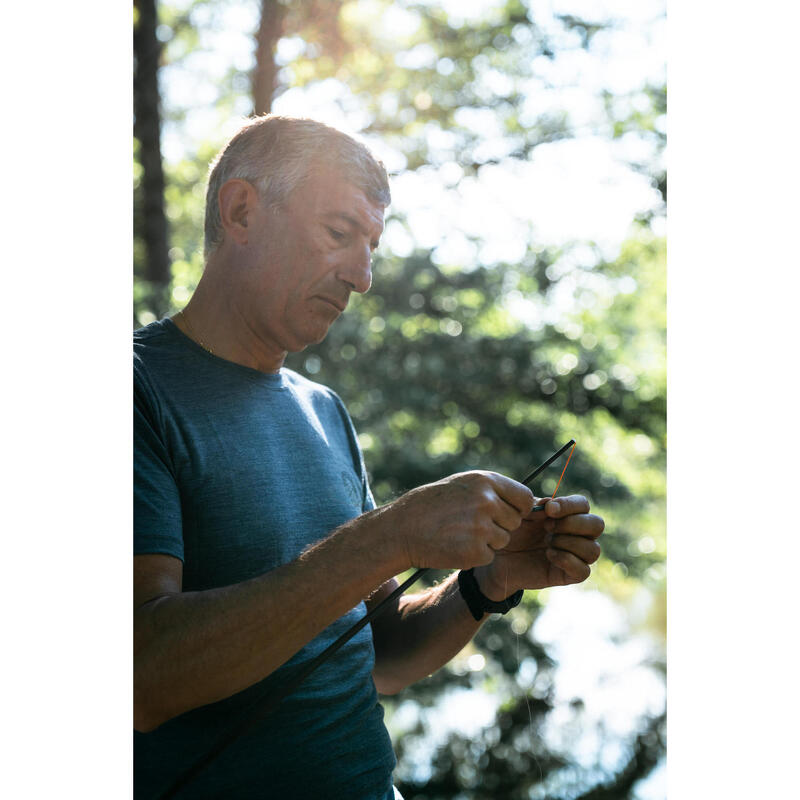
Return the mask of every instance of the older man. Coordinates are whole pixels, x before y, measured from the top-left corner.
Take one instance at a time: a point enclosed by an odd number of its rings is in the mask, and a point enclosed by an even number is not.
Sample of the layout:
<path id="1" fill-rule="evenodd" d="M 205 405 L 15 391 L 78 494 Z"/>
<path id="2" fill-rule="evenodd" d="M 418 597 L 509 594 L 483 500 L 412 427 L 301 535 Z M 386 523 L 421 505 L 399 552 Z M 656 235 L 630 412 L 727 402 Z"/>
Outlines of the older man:
<path id="1" fill-rule="evenodd" d="M 210 172 L 206 214 L 206 268 L 194 295 L 181 313 L 135 332 L 135 796 L 156 797 L 258 699 L 282 684 L 293 669 L 314 657 L 396 587 L 394 576 L 413 566 L 462 569 L 469 606 L 455 575 L 434 589 L 404 597 L 352 639 L 252 730 L 232 744 L 186 787 L 184 797 L 391 799 L 395 760 L 376 692 L 392 693 L 440 668 L 471 638 L 494 605 L 523 589 L 582 582 L 599 554 L 598 537 L 604 525 L 581 496 L 549 502 L 545 512 L 531 512 L 535 499 L 527 487 L 495 472 L 465 472 L 416 489 L 381 508 L 375 508 L 353 426 L 337 394 L 283 367 L 285 355 L 322 340 L 354 292 L 365 293 L 371 285 L 371 256 L 379 242 L 390 194 L 385 170 L 359 142 L 318 122 L 271 116 L 249 121 L 228 143 Z"/>

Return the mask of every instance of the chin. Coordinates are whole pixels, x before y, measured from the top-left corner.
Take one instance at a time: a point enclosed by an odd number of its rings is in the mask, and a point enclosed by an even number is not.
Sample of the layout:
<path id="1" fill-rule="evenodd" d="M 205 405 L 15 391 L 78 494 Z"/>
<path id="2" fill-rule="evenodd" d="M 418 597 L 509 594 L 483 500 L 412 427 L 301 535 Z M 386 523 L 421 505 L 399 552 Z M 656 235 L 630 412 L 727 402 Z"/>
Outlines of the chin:
<path id="1" fill-rule="evenodd" d="M 290 352 L 300 352 L 308 347 L 312 345 L 318 344 L 324 340 L 328 333 L 330 326 L 326 325 L 323 330 L 311 330 L 303 331 L 301 335 L 298 335 L 292 344 L 286 348 Z"/>

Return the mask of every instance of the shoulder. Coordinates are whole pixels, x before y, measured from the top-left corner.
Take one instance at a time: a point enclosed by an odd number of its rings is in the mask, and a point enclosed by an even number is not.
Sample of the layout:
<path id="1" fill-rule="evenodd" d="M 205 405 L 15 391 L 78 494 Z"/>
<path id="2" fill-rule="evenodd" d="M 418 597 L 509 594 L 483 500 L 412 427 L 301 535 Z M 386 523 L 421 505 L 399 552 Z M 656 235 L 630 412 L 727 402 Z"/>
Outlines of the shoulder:
<path id="1" fill-rule="evenodd" d="M 337 393 L 329 387 L 323 384 L 313 381 L 306 377 L 288 368 L 284 367 L 281 371 L 286 385 L 290 387 L 299 394 L 305 395 L 311 399 L 325 402 L 326 400 L 334 403 L 339 406 L 343 404 Z"/>
<path id="2" fill-rule="evenodd" d="M 168 317 L 149 324 L 134 331 L 133 338 L 134 374 L 137 380 L 148 374 L 152 377 L 156 375 L 169 376 L 177 376 L 184 372 L 183 368 L 192 355 L 192 344 Z"/>
<path id="3" fill-rule="evenodd" d="M 325 385 L 311 380 L 288 368 L 283 368 L 284 384 L 305 404 L 313 408 L 316 413 L 343 424 L 347 430 L 352 429 L 352 421 L 344 403 L 336 391 Z"/>
<path id="4" fill-rule="evenodd" d="M 134 394 L 138 402 L 145 401 L 149 404 L 157 403 L 157 399 L 164 384 L 169 384 L 171 380 L 183 373 L 181 367 L 185 354 L 175 325 L 168 319 L 161 319 L 134 331 L 133 341 Z"/>
<path id="5" fill-rule="evenodd" d="M 297 397 L 301 406 L 318 418 L 327 431 L 338 432 L 332 439 L 342 453 L 348 453 L 356 473 L 366 481 L 364 466 L 356 430 L 347 408 L 338 394 L 329 387 L 311 380 L 287 368 L 282 368 L 284 383 Z"/>
<path id="6" fill-rule="evenodd" d="M 172 338 L 170 328 L 171 323 L 166 320 L 158 320 L 134 331 L 133 338 L 134 373 L 137 378 L 141 377 L 146 370 L 146 364 L 156 358 L 160 352 L 169 347 Z"/>
<path id="7" fill-rule="evenodd" d="M 157 352 L 175 346 L 175 324 L 166 318 L 151 323 L 133 332 L 133 347 L 135 364 Z"/>

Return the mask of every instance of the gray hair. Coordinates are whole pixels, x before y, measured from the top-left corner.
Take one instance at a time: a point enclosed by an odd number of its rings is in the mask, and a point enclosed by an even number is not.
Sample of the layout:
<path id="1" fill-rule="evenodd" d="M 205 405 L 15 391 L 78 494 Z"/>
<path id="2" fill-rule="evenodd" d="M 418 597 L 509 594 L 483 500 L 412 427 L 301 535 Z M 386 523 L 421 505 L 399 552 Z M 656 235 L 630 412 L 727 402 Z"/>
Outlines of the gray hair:
<path id="1" fill-rule="evenodd" d="M 268 206 L 282 205 L 313 171 L 315 167 L 332 166 L 340 172 L 343 179 L 360 188 L 371 201 L 384 207 L 389 205 L 391 198 L 386 170 L 382 162 L 375 159 L 366 146 L 336 129 L 314 120 L 263 114 L 247 121 L 220 152 L 210 166 L 206 199 L 204 252 L 206 260 L 222 242 L 223 234 L 218 199 L 220 189 L 227 181 L 235 178 L 247 180 L 257 189 L 262 203 Z"/>

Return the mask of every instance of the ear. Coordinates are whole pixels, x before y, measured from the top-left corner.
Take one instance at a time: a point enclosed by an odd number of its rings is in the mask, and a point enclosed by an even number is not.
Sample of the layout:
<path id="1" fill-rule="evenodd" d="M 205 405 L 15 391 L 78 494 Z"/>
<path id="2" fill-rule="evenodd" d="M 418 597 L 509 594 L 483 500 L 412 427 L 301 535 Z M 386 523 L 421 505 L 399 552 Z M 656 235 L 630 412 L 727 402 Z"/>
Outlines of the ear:
<path id="1" fill-rule="evenodd" d="M 254 185 L 243 179 L 230 179 L 219 189 L 218 200 L 221 222 L 227 238 L 240 245 L 248 244 L 248 224 L 251 220 L 252 213 L 259 203 L 258 195 Z"/>

